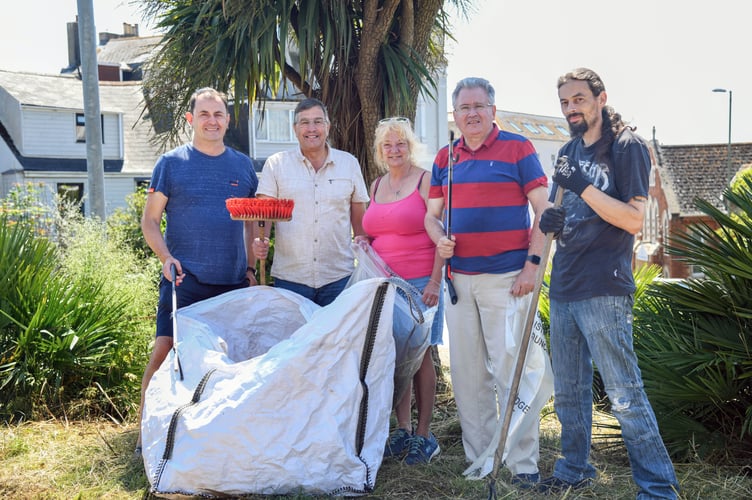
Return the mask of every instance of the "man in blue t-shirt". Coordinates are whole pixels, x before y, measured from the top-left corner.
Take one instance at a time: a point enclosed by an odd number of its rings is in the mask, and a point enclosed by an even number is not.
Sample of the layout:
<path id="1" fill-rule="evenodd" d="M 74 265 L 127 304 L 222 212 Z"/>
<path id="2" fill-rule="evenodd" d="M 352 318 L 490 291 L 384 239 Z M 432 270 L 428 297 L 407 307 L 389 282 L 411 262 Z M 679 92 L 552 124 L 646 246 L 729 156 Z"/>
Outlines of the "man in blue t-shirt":
<path id="1" fill-rule="evenodd" d="M 557 459 L 552 476 L 540 482 L 538 489 L 546 494 L 589 486 L 597 474 L 589 460 L 591 439 L 593 362 L 597 364 L 629 455 L 633 478 L 639 489 L 637 498 L 676 498 L 679 487 L 673 466 L 660 436 L 654 413 L 645 393 L 632 342 L 632 310 L 635 287 L 632 272 L 633 235 L 641 230 L 649 186 L 650 158 L 645 142 L 623 123 L 620 115 L 606 104 L 607 96 L 603 82 L 594 71 L 579 67 L 559 78 L 558 89 L 561 109 L 569 124 L 572 138 L 560 151 L 553 179 L 557 187 L 566 189 L 561 207 L 548 208 L 541 217 L 540 228 L 544 233 L 553 233 L 558 238 L 550 282 L 550 327 L 555 409 L 561 424 L 561 445 L 563 458 Z"/>
<path id="2" fill-rule="evenodd" d="M 251 246 L 256 230 L 253 222 L 233 221 L 225 205 L 226 199 L 235 197 L 246 198 L 255 196 L 258 180 L 249 157 L 225 146 L 224 139 L 230 120 L 226 95 L 211 88 L 201 88 L 190 97 L 189 110 L 185 116 L 193 131 L 192 141 L 162 155 L 154 168 L 141 223 L 144 239 L 162 263 L 155 344 L 143 376 L 140 413 L 143 407 L 144 395 L 150 380 L 173 346 L 171 291 L 172 287 L 171 266 L 176 266 L 177 308 L 233 290 L 256 284 L 254 262 Z M 164 236 L 161 231 L 162 214 L 166 214 L 166 227 Z M 136 447 L 136 454 L 140 456 L 140 435 Z"/>

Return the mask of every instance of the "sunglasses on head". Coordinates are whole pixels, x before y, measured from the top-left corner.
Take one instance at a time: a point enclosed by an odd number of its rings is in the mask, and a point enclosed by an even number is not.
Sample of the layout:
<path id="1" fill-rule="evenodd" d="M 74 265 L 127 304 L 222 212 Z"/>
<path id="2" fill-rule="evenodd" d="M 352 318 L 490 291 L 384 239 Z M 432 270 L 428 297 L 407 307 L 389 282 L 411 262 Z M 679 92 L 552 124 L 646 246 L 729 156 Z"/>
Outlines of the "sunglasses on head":
<path id="1" fill-rule="evenodd" d="M 387 123 L 406 123 L 410 124 L 410 120 L 408 118 L 404 117 L 388 117 L 390 118 L 385 118 L 378 121 L 379 125 Z"/>

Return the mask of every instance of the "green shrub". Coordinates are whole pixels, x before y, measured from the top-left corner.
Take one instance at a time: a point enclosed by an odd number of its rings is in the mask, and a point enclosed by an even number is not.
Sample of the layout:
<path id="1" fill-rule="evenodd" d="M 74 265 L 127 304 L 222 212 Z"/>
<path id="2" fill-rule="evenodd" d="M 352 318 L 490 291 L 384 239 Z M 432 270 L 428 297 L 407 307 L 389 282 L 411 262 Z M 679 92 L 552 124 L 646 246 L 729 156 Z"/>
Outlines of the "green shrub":
<path id="1" fill-rule="evenodd" d="M 55 241 L 40 235 L 31 224 L 18 223 L 7 213 L 0 217 L 0 248 L 3 252 L 0 261 L 0 417 L 7 420 L 65 415 L 71 417 L 99 414 L 124 414 L 137 404 L 141 373 L 147 358 L 156 298 L 156 287 L 152 273 L 144 269 L 144 263 L 114 238 L 108 238 L 102 223 L 84 219 L 74 210 L 68 210 L 55 224 Z"/>
<path id="2" fill-rule="evenodd" d="M 126 207 L 117 209 L 107 218 L 107 232 L 109 236 L 115 238 L 129 248 L 138 257 L 144 259 L 155 256 L 153 252 L 145 241 L 141 229 L 141 220 L 146 201 L 147 194 L 145 188 L 139 187 L 136 192 L 129 194 L 126 198 Z M 163 231 L 165 222 L 163 216 L 162 227 Z"/>
<path id="3" fill-rule="evenodd" d="M 647 391 L 655 408 L 664 439 L 673 455 L 683 459 L 696 457 L 711 461 L 748 463 L 752 455 L 752 278 L 752 181 L 748 180 L 723 194 L 729 205 L 737 209 L 729 216 L 706 201 L 698 200 L 695 205 L 719 225 L 717 230 L 705 223 L 692 226 L 688 233 L 673 237 L 668 251 L 686 262 L 702 269 L 705 278 L 653 284 L 649 292 L 649 299 L 638 315 L 636 343 Z"/>

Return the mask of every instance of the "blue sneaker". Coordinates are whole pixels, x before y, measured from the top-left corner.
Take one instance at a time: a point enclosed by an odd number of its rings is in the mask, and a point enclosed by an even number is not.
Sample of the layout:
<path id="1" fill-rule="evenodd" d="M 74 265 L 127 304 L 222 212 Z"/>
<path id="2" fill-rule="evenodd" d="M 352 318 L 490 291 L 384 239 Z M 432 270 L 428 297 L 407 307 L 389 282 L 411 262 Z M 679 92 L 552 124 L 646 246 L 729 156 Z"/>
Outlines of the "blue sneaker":
<path id="1" fill-rule="evenodd" d="M 426 464 L 430 463 L 431 459 L 438 455 L 440 452 L 440 448 L 437 440 L 433 433 L 430 433 L 428 438 L 415 434 L 410 438 L 408 445 L 408 452 L 404 461 L 406 465 Z"/>
<path id="2" fill-rule="evenodd" d="M 400 456 L 404 454 L 408 447 L 408 443 L 412 437 L 412 434 L 402 428 L 398 428 L 390 434 L 386 444 L 383 456 L 386 458 Z"/>

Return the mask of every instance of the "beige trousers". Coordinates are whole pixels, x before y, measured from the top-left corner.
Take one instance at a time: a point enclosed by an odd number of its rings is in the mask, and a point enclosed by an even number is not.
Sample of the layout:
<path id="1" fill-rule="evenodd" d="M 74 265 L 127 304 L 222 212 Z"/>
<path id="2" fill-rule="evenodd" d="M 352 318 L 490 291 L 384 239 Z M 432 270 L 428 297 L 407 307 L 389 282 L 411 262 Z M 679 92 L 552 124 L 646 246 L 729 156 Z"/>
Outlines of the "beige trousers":
<path id="1" fill-rule="evenodd" d="M 520 298 L 513 297 L 510 291 L 519 271 L 498 275 L 488 274 L 470 275 L 454 274 L 453 279 L 458 298 L 457 305 L 446 299 L 446 319 L 449 341 L 451 379 L 462 431 L 462 438 L 466 459 L 473 463 L 491 443 L 501 411 L 505 410 L 507 393 L 511 385 L 520 342 L 531 295 Z M 530 415 L 518 430 L 515 441 L 507 448 L 506 465 L 513 474 L 538 472 L 539 446 L 539 415 Z"/>

